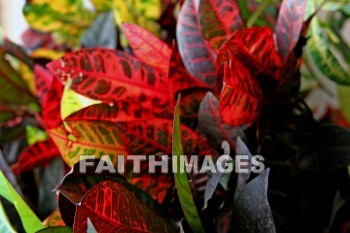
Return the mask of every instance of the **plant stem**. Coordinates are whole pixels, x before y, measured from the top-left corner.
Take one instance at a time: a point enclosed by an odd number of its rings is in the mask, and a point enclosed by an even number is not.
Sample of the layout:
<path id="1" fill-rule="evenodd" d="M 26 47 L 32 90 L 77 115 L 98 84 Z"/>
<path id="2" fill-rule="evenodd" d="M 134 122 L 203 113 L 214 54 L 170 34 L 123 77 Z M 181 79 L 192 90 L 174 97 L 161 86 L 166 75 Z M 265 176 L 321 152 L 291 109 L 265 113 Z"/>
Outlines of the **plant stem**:
<path id="1" fill-rule="evenodd" d="M 247 25 L 247 27 L 252 27 L 263 13 L 265 10 L 269 5 L 272 1 L 273 0 L 266 0 L 262 2 L 257 9 L 251 16 L 248 20 Z"/>

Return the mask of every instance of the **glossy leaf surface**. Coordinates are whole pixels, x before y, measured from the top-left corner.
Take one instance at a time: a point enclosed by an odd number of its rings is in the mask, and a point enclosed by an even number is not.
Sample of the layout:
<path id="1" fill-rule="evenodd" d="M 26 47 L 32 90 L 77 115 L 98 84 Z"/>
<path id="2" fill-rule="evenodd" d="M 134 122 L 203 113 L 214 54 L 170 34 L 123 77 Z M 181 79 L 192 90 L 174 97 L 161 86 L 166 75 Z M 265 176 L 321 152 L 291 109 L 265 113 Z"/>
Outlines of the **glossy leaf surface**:
<path id="1" fill-rule="evenodd" d="M 238 29 L 243 27 L 243 23 L 241 18 L 239 14 L 239 9 L 235 1 L 236 0 L 223 0 L 225 1 L 217 0 L 199 0 L 199 15 L 201 31 L 203 36 L 209 43 L 212 48 L 217 52 L 221 46 L 229 37 L 234 30 Z"/>
<path id="2" fill-rule="evenodd" d="M 185 66 L 190 73 L 198 79 L 202 81 L 212 87 L 214 87 L 216 82 L 216 66 L 214 57 L 213 53 L 202 36 L 201 31 L 199 25 L 198 12 L 196 7 L 195 0 L 186 0 L 181 9 L 179 13 L 177 26 L 176 31 L 176 35 L 180 53 Z"/>
<path id="3" fill-rule="evenodd" d="M 134 194 L 118 183 L 111 181 L 105 181 L 95 186 L 86 193 L 80 205 L 77 206 L 77 211 L 74 223 L 74 231 L 83 232 L 87 231 L 87 218 L 89 218 L 97 231 L 124 232 L 162 232 L 166 233 L 171 232 L 176 232 L 176 230 L 166 223 L 167 222 L 154 211 L 152 210 L 145 204 L 136 198 Z"/>
<path id="4" fill-rule="evenodd" d="M 151 67 L 120 51 L 116 51 L 105 49 L 84 49 L 75 52 L 67 53 L 62 59 L 54 61 L 48 65 L 49 69 L 55 73 L 63 82 L 72 79 L 70 88 L 81 94 L 93 99 L 100 100 L 106 103 L 112 103 L 118 101 L 139 102 L 146 108 L 152 108 L 156 111 L 160 111 L 167 107 L 169 103 L 169 94 L 163 85 L 167 85 L 167 80 L 164 74 Z"/>
<path id="5" fill-rule="evenodd" d="M 282 4 L 279 11 L 279 15 L 277 23 L 275 32 L 276 36 L 277 46 L 279 53 L 285 62 L 292 49 L 296 46 L 299 39 L 300 34 L 303 24 L 304 17 L 306 9 L 306 5 L 307 1 L 305 0 L 283 0 Z"/>
<path id="6" fill-rule="evenodd" d="M 193 198 L 189 181 L 187 173 L 183 171 L 180 171 L 180 161 L 179 157 L 184 154 L 183 146 L 182 141 L 182 136 L 180 124 L 180 98 L 179 98 L 175 109 L 173 127 L 173 131 L 172 154 L 177 156 L 176 164 L 178 170 L 174 172 L 175 184 L 181 205 L 183 211 L 186 219 L 189 225 L 194 232 L 199 232 L 204 233 L 205 231 L 202 224 Z"/>
<path id="7" fill-rule="evenodd" d="M 164 74 L 168 74 L 170 56 L 171 54 L 171 50 L 169 46 L 155 36 L 150 32 L 135 24 L 123 23 L 123 31 L 133 51 L 138 58 L 145 63 L 149 65 L 157 68 L 161 70 Z"/>

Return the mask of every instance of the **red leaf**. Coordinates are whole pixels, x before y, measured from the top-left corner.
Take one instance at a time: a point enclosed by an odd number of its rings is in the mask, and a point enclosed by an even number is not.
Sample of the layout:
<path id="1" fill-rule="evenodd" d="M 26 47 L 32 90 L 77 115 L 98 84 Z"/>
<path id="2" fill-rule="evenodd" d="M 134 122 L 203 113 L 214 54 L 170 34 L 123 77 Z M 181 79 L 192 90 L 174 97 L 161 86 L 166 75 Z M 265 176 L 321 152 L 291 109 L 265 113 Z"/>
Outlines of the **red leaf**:
<path id="1" fill-rule="evenodd" d="M 149 208 L 146 204 L 142 202 L 130 191 L 128 189 L 117 183 L 112 181 L 105 181 L 95 186 L 86 193 L 80 205 L 77 205 L 77 210 L 74 225 L 74 232 L 87 232 L 87 219 L 89 217 L 97 232 L 149 232 L 156 233 L 160 232 L 164 233 L 173 232 L 177 232 L 166 221 L 153 210 Z"/>
<path id="2" fill-rule="evenodd" d="M 173 187 L 174 183 L 170 177 L 162 174 L 161 177 L 155 178 L 156 177 L 149 175 L 143 174 L 139 177 L 136 177 L 132 179 L 131 183 L 138 188 L 146 192 L 147 193 L 155 200 L 159 203 L 163 203 L 164 200 L 170 189 Z"/>
<path id="3" fill-rule="evenodd" d="M 283 0 L 282 4 L 279 11 L 279 15 L 276 27 L 276 32 L 275 30 L 276 35 L 277 47 L 280 54 L 284 62 L 287 60 L 289 54 L 296 45 L 299 39 L 300 33 L 303 25 L 304 15 L 306 10 L 306 6 L 307 0 Z"/>
<path id="4" fill-rule="evenodd" d="M 21 34 L 21 38 L 26 48 L 30 49 L 31 50 L 35 50 L 39 48 L 43 48 L 55 50 L 63 50 L 68 49 L 63 45 L 57 45 L 53 38 L 51 34 L 49 33 L 40 32 L 30 28 L 29 28 Z"/>
<path id="5" fill-rule="evenodd" d="M 144 120 L 129 122 L 118 122 L 117 125 L 119 134 L 123 144 L 128 152 L 128 154 L 137 154 L 150 155 L 155 154 L 161 152 L 168 155 L 172 155 L 171 145 L 172 141 L 171 137 L 172 133 L 172 125 L 173 123 L 171 119 L 167 119 L 157 118 L 159 119 L 148 120 Z M 199 148 L 200 144 L 207 144 L 200 139 L 199 135 L 186 126 L 182 125 L 181 129 L 184 143 L 184 153 L 189 155 L 191 154 L 195 154 Z"/>
<path id="6" fill-rule="evenodd" d="M 62 83 L 56 78 L 52 77 L 53 80 L 50 89 L 43 95 L 42 100 L 42 115 L 46 129 L 52 129 L 59 126 L 62 122 L 61 113 L 60 108 L 61 110 L 61 100 L 63 95 L 64 87 Z"/>
<path id="7" fill-rule="evenodd" d="M 238 61 L 244 65 L 253 75 L 262 72 L 274 79 L 279 80 L 281 79 L 280 74 L 282 63 L 281 59 L 275 48 L 275 42 L 274 44 L 273 34 L 270 28 L 266 27 L 253 27 L 234 32 L 230 39 L 227 40 L 220 50 L 218 57 L 218 63 L 221 67 L 223 63 L 234 59 Z"/>
<path id="8" fill-rule="evenodd" d="M 145 63 L 156 68 L 160 69 L 164 74 L 168 73 L 171 50 L 169 46 L 155 36 L 150 32 L 141 27 L 134 24 L 126 23 L 122 23 L 123 31 L 133 51 L 138 58 Z"/>
<path id="9" fill-rule="evenodd" d="M 185 66 L 190 73 L 198 79 L 202 81 L 212 87 L 215 87 L 216 81 L 216 66 L 214 57 L 213 53 L 204 39 L 201 33 L 199 26 L 197 11 L 195 4 L 195 0 L 187 0 L 183 5 L 179 13 L 177 27 L 176 29 L 177 33 L 177 40 L 179 48 L 180 53 Z"/>
<path id="10" fill-rule="evenodd" d="M 201 32 L 204 37 L 209 43 L 212 49 L 213 48 L 216 52 L 221 46 L 228 38 L 232 33 L 235 30 L 243 27 L 243 23 L 241 18 L 239 14 L 239 9 L 235 1 L 236 0 L 200 0 L 199 8 L 200 16 L 200 20 Z"/>
<path id="11" fill-rule="evenodd" d="M 45 93 L 47 93 L 51 86 L 54 78 L 51 72 L 50 72 L 46 69 L 43 67 L 39 65 L 35 65 L 34 67 L 35 81 L 35 86 L 38 96 L 38 97 L 42 98 Z"/>
<path id="12" fill-rule="evenodd" d="M 253 97 L 246 94 L 245 93 L 226 85 L 225 84 L 220 97 L 220 113 L 224 122 L 234 126 L 252 122 L 256 120 L 257 114 L 260 108 L 259 101 Z"/>
<path id="13" fill-rule="evenodd" d="M 206 138 L 207 138 L 209 143 L 215 147 L 216 149 L 221 150 L 222 141 L 226 140 L 229 144 L 231 149 L 234 150 L 235 146 L 235 141 L 238 136 L 244 137 L 244 133 L 242 127 L 236 127 L 230 126 L 224 123 L 219 112 L 219 102 L 215 96 L 210 92 L 208 92 L 202 102 L 199 109 L 198 118 L 198 129 L 205 134 Z"/>
<path id="14" fill-rule="evenodd" d="M 116 51 L 107 49 L 84 49 L 77 51 L 68 53 L 62 58 L 48 64 L 48 68 L 54 72 L 64 82 L 68 79 L 72 79 L 71 89 L 90 98 L 100 100 L 106 103 L 113 103 L 117 101 L 125 101 L 139 103 L 145 108 L 151 108 L 155 111 L 163 111 L 169 104 L 169 93 L 165 87 L 167 86 L 167 79 L 164 74 L 155 69 L 120 51 Z"/>
<path id="15" fill-rule="evenodd" d="M 70 115 L 66 120 L 100 120 L 112 122 L 118 122 L 122 121 L 124 122 L 129 121 L 133 121 L 143 119 L 149 119 L 154 118 L 153 113 L 149 109 L 145 109 L 137 103 L 119 101 L 114 103 L 113 105 L 105 104 L 97 104 L 89 106 L 78 111 Z"/>
<path id="16" fill-rule="evenodd" d="M 52 158 L 61 156 L 60 155 L 60 153 L 51 139 L 46 139 L 48 140 L 38 142 L 35 144 L 25 149 L 20 155 L 17 163 L 14 167 L 14 171 L 17 175 L 26 172 L 31 171 L 35 168 L 38 167 L 42 167 L 46 165 L 50 162 Z"/>
<path id="17" fill-rule="evenodd" d="M 5 50 L 8 54 L 10 54 L 26 64 L 30 69 L 33 69 L 34 65 L 34 61 L 28 55 L 23 48 L 16 44 L 6 38 L 5 38 L 3 42 L 3 46 Z"/>

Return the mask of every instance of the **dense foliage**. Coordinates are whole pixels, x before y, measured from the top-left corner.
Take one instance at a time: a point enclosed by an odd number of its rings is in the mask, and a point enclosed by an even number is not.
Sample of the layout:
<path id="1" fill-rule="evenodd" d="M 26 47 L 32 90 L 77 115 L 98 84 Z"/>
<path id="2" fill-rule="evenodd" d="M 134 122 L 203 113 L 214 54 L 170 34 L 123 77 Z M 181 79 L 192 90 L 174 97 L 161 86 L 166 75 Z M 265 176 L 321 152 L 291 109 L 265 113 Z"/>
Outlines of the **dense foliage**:
<path id="1" fill-rule="evenodd" d="M 350 126 L 335 96 L 336 85 L 350 85 L 349 64 L 349 47 L 341 33 L 350 14 L 350 3 L 346 1 L 296 0 L 183 0 L 89 0 L 31 0 L 23 7 L 23 13 L 31 28 L 23 34 L 23 47 L 3 38 L 0 49 L 0 219 L 0 232 L 190 232 L 349 232 L 350 162 Z M 164 155 L 178 155 L 198 155 L 202 163 L 207 154 L 216 159 L 221 155 L 263 155 L 266 168 L 262 173 L 216 173 L 200 174 L 149 172 L 147 163 L 142 163 L 140 174 L 133 172 L 128 164 L 122 174 L 104 171 L 100 174 L 94 173 L 102 155 L 107 155 L 118 169 L 117 155 L 157 155 L 157 162 Z M 79 155 L 95 155 L 95 163 L 85 174 L 79 173 Z"/>

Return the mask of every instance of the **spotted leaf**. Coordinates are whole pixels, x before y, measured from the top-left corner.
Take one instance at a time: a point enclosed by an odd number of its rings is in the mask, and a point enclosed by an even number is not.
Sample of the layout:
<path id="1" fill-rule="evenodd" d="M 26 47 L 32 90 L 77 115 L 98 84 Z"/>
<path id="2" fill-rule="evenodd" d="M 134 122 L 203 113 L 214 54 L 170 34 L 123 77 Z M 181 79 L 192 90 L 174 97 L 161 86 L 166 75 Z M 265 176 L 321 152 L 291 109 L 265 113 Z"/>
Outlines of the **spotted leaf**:
<path id="1" fill-rule="evenodd" d="M 222 44 L 227 40 L 234 30 L 238 29 L 243 27 L 243 23 L 241 18 L 239 14 L 239 10 L 238 6 L 234 0 L 200 0 L 199 7 L 199 15 L 201 31 L 203 36 L 209 43 L 212 49 L 218 51 Z"/>
<path id="2" fill-rule="evenodd" d="M 155 69 L 120 51 L 116 51 L 107 49 L 84 49 L 78 51 L 69 53 L 60 59 L 48 64 L 49 69 L 51 70 L 64 82 L 70 79 L 72 80 L 70 88 L 79 93 L 93 99 L 99 100 L 109 104 L 118 101 L 125 101 L 139 103 L 145 108 L 150 108 L 156 111 L 161 111 L 169 105 L 169 92 L 163 87 L 167 85 L 167 80 L 164 74 Z"/>

